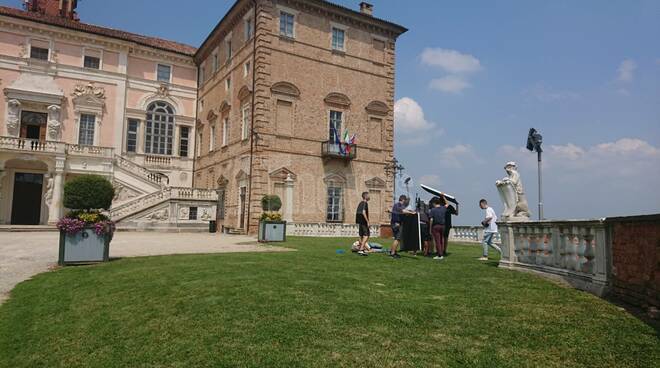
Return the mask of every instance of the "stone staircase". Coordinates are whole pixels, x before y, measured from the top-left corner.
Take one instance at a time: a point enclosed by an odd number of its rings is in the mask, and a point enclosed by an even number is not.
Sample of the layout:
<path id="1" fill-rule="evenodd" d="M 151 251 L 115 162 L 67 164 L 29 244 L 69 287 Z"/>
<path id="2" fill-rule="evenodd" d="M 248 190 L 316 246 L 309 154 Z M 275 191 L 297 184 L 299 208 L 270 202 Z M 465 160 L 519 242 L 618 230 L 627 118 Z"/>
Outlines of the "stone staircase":
<path id="1" fill-rule="evenodd" d="M 190 231 L 208 231 L 208 221 L 215 219 L 215 207 L 217 203 L 217 193 L 213 190 L 179 187 L 170 187 L 168 177 L 163 174 L 154 172 L 119 155 L 114 156 L 114 174 L 113 183 L 116 192 L 112 207 L 109 211 L 110 216 L 120 230 Z"/>

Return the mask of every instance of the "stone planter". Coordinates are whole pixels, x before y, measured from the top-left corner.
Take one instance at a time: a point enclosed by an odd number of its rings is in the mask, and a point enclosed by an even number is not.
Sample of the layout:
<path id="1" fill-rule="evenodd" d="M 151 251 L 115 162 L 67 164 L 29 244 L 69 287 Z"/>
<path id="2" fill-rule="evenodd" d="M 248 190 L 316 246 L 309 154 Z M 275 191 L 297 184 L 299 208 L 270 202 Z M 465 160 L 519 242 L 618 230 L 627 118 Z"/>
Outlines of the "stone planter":
<path id="1" fill-rule="evenodd" d="M 286 221 L 259 221 L 258 242 L 284 242 L 286 239 Z"/>
<path id="2" fill-rule="evenodd" d="M 65 232 L 60 231 L 59 256 L 58 264 L 62 265 L 86 263 L 105 262 L 109 261 L 109 246 L 112 236 L 109 234 L 98 235 L 94 232 L 94 228 L 90 226 L 85 228 L 77 234 L 68 234 Z"/>

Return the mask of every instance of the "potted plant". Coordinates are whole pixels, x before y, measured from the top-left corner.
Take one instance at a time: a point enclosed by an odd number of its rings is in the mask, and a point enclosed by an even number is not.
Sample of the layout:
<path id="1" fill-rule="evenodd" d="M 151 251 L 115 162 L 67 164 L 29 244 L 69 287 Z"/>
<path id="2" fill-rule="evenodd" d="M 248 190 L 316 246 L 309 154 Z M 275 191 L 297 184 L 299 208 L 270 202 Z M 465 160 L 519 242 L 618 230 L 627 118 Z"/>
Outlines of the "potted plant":
<path id="1" fill-rule="evenodd" d="M 109 245 L 115 230 L 115 224 L 102 211 L 110 208 L 114 194 L 114 189 L 110 181 L 98 175 L 82 175 L 76 177 L 65 184 L 63 201 L 64 207 L 71 209 L 65 216 L 58 221 L 57 226 L 60 231 L 59 254 L 59 265 L 80 263 L 105 262 L 109 260 Z"/>
<path id="2" fill-rule="evenodd" d="M 280 198 L 276 195 L 264 195 L 261 201 L 263 212 L 260 219 L 259 225 L 258 240 L 261 242 L 281 242 L 286 240 L 286 222 L 282 220 L 282 216 L 278 212 L 281 208 L 282 204 Z"/>

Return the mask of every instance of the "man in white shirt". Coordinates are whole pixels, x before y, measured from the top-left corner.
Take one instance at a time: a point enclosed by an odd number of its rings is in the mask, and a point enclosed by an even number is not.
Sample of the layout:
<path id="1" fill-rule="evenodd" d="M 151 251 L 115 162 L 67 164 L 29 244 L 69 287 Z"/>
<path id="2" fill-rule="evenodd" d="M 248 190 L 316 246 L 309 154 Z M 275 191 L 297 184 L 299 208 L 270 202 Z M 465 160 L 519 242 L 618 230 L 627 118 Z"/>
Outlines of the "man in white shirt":
<path id="1" fill-rule="evenodd" d="M 498 232 L 496 221 L 497 221 L 497 217 L 493 208 L 488 206 L 486 199 L 481 199 L 479 203 L 480 208 L 486 211 L 485 219 L 481 222 L 484 227 L 483 250 L 483 256 L 478 260 L 487 261 L 488 259 L 488 253 L 489 247 L 493 247 L 495 249 L 501 254 L 501 249 L 497 245 L 493 244 L 493 239 L 494 235 Z"/>

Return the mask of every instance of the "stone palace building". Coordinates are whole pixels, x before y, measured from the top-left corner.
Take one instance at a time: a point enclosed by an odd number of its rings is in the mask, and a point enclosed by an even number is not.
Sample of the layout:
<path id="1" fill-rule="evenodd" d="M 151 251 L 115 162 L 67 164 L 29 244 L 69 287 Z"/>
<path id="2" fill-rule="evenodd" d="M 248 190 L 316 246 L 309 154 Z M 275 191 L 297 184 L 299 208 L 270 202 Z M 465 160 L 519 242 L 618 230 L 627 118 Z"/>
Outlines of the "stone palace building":
<path id="1" fill-rule="evenodd" d="M 62 197 L 64 183 L 76 175 L 92 173 L 109 177 L 117 191 L 110 213 L 121 228 L 162 230 L 202 228 L 215 219 L 220 227 L 240 232 L 255 232 L 261 213 L 260 199 L 266 193 L 282 197 L 284 218 L 298 231 L 328 232 L 354 220 L 353 213 L 361 192 L 370 191 L 372 222 L 388 222 L 386 211 L 392 196 L 393 179 L 386 175 L 385 165 L 393 159 L 394 50 L 397 37 L 407 29 L 372 16 L 372 5 L 361 3 L 359 12 L 321 0 L 237 0 L 199 48 L 178 43 L 84 23 L 78 19 L 76 0 L 27 0 L 24 9 L 0 7 L 0 84 L 5 96 L 0 111 L 5 123 L 0 125 L 0 224 L 31 225 L 54 223 L 63 214 Z"/>

